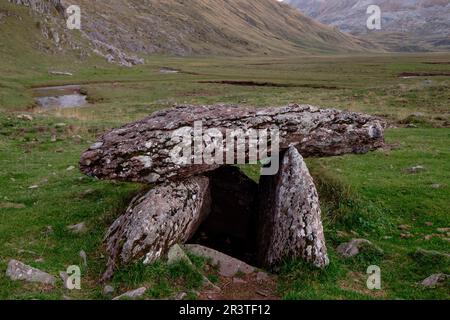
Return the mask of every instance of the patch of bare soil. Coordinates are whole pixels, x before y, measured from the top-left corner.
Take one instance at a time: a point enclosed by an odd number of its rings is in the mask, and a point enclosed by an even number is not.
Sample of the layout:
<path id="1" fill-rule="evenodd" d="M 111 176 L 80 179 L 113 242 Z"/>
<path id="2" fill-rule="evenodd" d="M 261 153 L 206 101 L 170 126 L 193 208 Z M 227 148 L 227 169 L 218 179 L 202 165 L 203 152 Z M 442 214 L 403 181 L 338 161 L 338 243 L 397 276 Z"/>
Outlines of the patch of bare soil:
<path id="1" fill-rule="evenodd" d="M 292 84 L 267 82 L 245 81 L 223 80 L 218 81 L 199 81 L 199 83 L 216 84 L 233 85 L 242 86 L 265 87 L 279 87 L 284 88 L 282 87 L 289 88 L 289 87 L 296 88 L 306 88 L 321 89 L 336 90 L 341 89 L 335 86 L 330 86 L 311 84 Z"/>
<path id="2" fill-rule="evenodd" d="M 225 277 L 221 276 L 216 284 L 221 290 L 220 292 L 216 291 L 207 290 L 200 292 L 198 298 L 201 300 L 279 300 L 280 298 L 276 291 L 276 276 L 272 275 L 262 276 L 264 277 L 258 276 L 258 272 L 245 275 L 232 277 Z"/>
<path id="3" fill-rule="evenodd" d="M 436 72 L 432 73 L 428 72 L 403 72 L 398 75 L 398 77 L 404 78 L 407 77 L 425 77 L 442 76 L 450 76 L 450 73 L 446 72 Z"/>
<path id="4" fill-rule="evenodd" d="M 436 65 L 445 65 L 450 64 L 450 61 L 443 61 L 441 62 L 423 62 L 423 64 Z"/>

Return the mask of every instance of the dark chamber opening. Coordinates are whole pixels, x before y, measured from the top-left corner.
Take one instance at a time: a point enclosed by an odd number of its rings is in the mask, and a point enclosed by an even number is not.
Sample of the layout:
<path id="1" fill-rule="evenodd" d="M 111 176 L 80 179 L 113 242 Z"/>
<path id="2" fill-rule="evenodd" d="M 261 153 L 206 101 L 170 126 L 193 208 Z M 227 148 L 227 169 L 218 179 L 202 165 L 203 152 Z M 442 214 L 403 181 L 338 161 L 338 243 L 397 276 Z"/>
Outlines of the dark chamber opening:
<path id="1" fill-rule="evenodd" d="M 209 215 L 206 219 L 200 226 L 194 236 L 187 242 L 199 244 L 209 247 L 236 258 L 252 265 L 256 265 L 256 255 L 257 243 L 256 239 L 257 213 L 257 204 L 258 184 L 245 175 L 239 168 L 232 166 L 223 166 L 209 174 L 211 190 L 211 211 Z"/>

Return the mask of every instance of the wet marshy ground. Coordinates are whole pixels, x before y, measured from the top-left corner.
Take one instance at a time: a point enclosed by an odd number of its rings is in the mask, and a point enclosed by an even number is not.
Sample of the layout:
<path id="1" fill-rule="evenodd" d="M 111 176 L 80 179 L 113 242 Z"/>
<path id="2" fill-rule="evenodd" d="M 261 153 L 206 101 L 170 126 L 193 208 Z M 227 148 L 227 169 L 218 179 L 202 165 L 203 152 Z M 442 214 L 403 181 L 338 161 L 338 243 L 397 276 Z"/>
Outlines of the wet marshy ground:
<path id="1" fill-rule="evenodd" d="M 33 93 L 36 102 L 39 107 L 44 108 L 68 108 L 81 107 L 87 105 L 87 99 L 86 95 L 81 92 L 81 86 L 77 85 L 67 85 L 63 86 L 46 87 L 38 88 L 33 89 Z"/>

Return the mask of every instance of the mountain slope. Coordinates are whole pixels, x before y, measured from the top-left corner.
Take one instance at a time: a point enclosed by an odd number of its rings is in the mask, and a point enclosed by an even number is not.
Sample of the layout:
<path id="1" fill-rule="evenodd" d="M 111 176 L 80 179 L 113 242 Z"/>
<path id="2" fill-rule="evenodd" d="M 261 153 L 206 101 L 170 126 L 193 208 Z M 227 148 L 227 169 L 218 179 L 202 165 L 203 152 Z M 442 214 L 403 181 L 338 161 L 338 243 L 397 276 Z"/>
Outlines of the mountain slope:
<path id="1" fill-rule="evenodd" d="M 260 53 L 292 53 L 302 51 L 353 51 L 364 50 L 369 44 L 314 21 L 288 6 L 273 0 L 155 0 L 151 1 L 133 0 L 112 0 L 108 1 L 74 0 L 71 4 L 79 4 L 82 10 L 84 21 L 83 28 L 90 37 L 101 41 L 106 40 L 116 46 L 133 52 L 152 53 L 197 54 L 237 54 Z"/>
<path id="2" fill-rule="evenodd" d="M 285 0 L 289 3 L 311 16 L 326 24 L 336 26 L 341 30 L 382 44 L 392 50 L 402 51 L 433 50 L 450 50 L 450 0 L 324 0 Z M 369 31 L 366 27 L 367 16 L 366 11 L 370 4 L 379 5 L 382 12 L 382 31 Z"/>
<path id="3" fill-rule="evenodd" d="M 60 38 L 68 38 L 78 32 L 82 39 L 87 39 L 95 51 L 110 60 L 119 60 L 126 64 L 134 64 L 139 60 L 134 57 L 128 58 L 125 54 L 222 55 L 244 55 L 316 53 L 337 52 L 359 52 L 375 48 L 372 44 L 312 20 L 290 6 L 273 0 L 131 0 L 51 0 L 51 5 L 57 6 L 57 10 L 49 8 L 49 1 L 39 0 L 8 0 L 14 3 L 28 6 L 40 12 L 44 11 L 54 19 L 60 14 L 58 24 L 63 27 L 59 29 Z M 61 14 L 60 3 L 63 9 L 73 4 L 80 5 L 82 17 L 82 32 L 67 30 L 64 26 L 64 18 Z"/>

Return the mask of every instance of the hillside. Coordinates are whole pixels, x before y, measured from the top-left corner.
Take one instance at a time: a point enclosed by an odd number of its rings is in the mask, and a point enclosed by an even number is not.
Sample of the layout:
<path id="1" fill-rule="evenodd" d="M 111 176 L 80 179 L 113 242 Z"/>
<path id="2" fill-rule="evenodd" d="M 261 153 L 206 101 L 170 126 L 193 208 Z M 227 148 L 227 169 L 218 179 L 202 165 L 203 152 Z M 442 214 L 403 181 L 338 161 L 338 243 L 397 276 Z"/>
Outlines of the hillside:
<path id="1" fill-rule="evenodd" d="M 346 35 L 334 29 L 318 23 L 287 6 L 272 0 L 258 0 L 254 1 L 238 0 L 227 1 L 217 0 L 166 0 L 162 1 L 112 0 L 107 5 L 102 1 L 77 0 L 73 1 L 81 6 L 86 17 L 84 27 L 89 36 L 96 39 L 106 39 L 116 46 L 133 52 L 154 53 L 167 53 L 184 55 L 191 54 L 211 54 L 286 53 L 316 51 L 342 51 L 361 50 L 366 44 L 355 38 Z"/>
<path id="2" fill-rule="evenodd" d="M 375 0 L 370 2 L 358 0 L 287 0 L 286 2 L 298 8 L 308 15 L 328 25 L 336 26 L 342 31 L 350 33 L 381 44 L 391 50 L 398 51 L 450 50 L 450 1 L 446 0 Z M 369 4 L 379 5 L 382 12 L 382 31 L 369 31 L 366 27 L 367 16 L 366 11 Z"/>
<path id="3" fill-rule="evenodd" d="M 257 0 L 253 1 L 237 0 L 224 1 L 220 0 L 161 0 L 149 1 L 127 0 L 93 1 L 89 0 L 54 0 L 50 2 L 41 0 L 10 0 L 10 2 L 31 7 L 33 11 L 40 13 L 33 18 L 40 21 L 37 25 L 43 32 L 45 38 L 53 39 L 60 51 L 68 47 L 85 47 L 84 39 L 88 41 L 91 48 L 109 60 L 117 60 L 126 64 L 134 64 L 140 61 L 133 54 L 141 55 L 150 54 L 195 55 L 272 55 L 306 53 L 322 53 L 363 51 L 373 47 L 371 44 L 314 21 L 288 5 L 272 0 Z M 82 15 L 82 32 L 66 30 L 64 23 L 64 8 L 75 3 L 80 6 Z M 8 11 L 15 11 L 11 4 Z M 34 29 L 32 25 L 27 29 Z"/>

